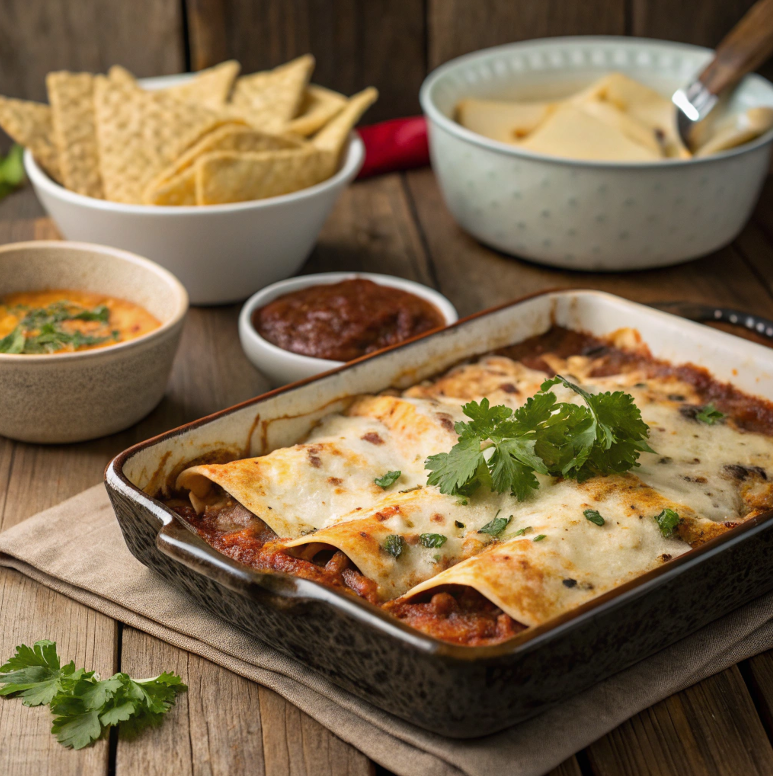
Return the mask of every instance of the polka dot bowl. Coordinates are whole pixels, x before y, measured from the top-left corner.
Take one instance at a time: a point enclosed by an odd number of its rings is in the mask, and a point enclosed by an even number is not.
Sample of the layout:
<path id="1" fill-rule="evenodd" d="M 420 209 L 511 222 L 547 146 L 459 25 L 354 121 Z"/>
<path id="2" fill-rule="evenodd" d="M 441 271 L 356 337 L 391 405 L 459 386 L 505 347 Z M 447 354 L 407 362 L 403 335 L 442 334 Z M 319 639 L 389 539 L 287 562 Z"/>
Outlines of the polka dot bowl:
<path id="1" fill-rule="evenodd" d="M 669 160 L 653 163 L 588 162 L 541 155 L 486 138 L 462 127 L 451 118 L 459 98 L 545 100 L 570 95 L 608 72 L 619 71 L 667 95 L 700 71 L 712 54 L 708 49 L 677 43 L 617 37 L 574 37 L 529 41 L 485 50 L 450 61 L 430 74 L 421 89 L 421 103 L 428 120 L 432 164 L 448 207 L 461 227 L 485 244 L 505 252 L 545 264 L 581 270 L 604 271 L 635 270 L 678 263 L 710 253 L 731 241 L 745 225 L 756 203 L 769 166 L 773 131 L 747 144 L 704 159 Z M 773 85 L 758 75 L 747 76 L 732 95 L 727 108 L 732 111 L 773 104 Z"/>

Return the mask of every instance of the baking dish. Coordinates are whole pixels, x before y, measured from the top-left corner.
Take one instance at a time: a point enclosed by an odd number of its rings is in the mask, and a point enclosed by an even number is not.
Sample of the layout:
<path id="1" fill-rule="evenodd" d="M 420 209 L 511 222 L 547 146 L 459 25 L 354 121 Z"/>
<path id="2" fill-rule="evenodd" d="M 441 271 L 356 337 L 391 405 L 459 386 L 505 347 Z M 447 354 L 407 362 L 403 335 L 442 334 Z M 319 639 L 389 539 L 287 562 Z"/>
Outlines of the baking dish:
<path id="1" fill-rule="evenodd" d="M 339 685 L 388 712 L 436 733 L 462 738 L 486 735 L 521 721 L 652 654 L 773 587 L 773 512 L 761 515 L 669 563 L 547 623 L 496 646 L 468 648 L 445 643 L 411 629 L 363 601 L 304 579 L 256 572 L 213 550 L 152 495 L 161 491 L 189 462 L 223 457 L 255 456 L 298 441 L 321 416 L 342 409 L 347 396 L 411 385 L 463 359 L 540 334 L 555 324 L 604 336 L 625 325 L 638 330 L 656 358 L 705 365 L 718 380 L 728 381 L 747 392 L 773 399 L 773 352 L 761 346 L 601 292 L 569 290 L 547 292 L 469 317 L 434 334 L 428 334 L 311 379 L 288 386 L 134 446 L 114 459 L 106 470 L 106 485 L 129 549 L 139 560 L 194 597 L 199 603 L 256 638 L 305 663 Z"/>

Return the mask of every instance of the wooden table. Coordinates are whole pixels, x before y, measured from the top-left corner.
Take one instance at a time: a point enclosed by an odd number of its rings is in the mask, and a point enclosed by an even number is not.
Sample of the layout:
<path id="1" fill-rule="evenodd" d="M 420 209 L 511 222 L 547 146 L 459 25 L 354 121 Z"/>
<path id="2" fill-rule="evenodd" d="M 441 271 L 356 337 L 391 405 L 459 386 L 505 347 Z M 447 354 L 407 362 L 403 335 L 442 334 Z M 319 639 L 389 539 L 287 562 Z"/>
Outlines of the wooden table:
<path id="1" fill-rule="evenodd" d="M 133 742 L 125 742 L 116 734 L 79 753 L 63 749 L 49 733 L 50 717 L 47 709 L 27 709 L 19 701 L 0 701 L 0 775 L 52 774 L 167 774 L 366 775 L 387 772 L 271 691 L 74 602 L 10 570 L 0 569 L 0 659 L 10 655 L 16 644 L 43 638 L 56 639 L 62 656 L 107 675 L 119 670 L 146 676 L 161 668 L 179 672 L 189 687 L 162 727 Z M 755 217 L 734 244 L 709 257 L 676 268 L 632 274 L 606 275 L 552 271 L 484 249 L 456 227 L 444 206 L 429 169 L 359 183 L 344 193 L 304 271 L 368 270 L 408 277 L 440 289 L 463 315 L 547 287 L 589 287 L 603 289 L 643 302 L 672 299 L 717 302 L 773 317 L 773 185 L 766 189 Z M 561 765 L 552 775 L 579 776 L 730 774 L 742 776 L 773 774 L 773 651 L 737 665 L 642 712 Z M 0 440 L 0 531 L 101 481 L 107 460 L 132 443 L 263 392 L 267 383 L 244 358 L 237 339 L 237 305 L 191 310 L 166 397 L 148 418 L 122 434 L 84 444 L 45 447 Z M 0 243 L 57 237 L 28 188 L 0 202 Z"/>

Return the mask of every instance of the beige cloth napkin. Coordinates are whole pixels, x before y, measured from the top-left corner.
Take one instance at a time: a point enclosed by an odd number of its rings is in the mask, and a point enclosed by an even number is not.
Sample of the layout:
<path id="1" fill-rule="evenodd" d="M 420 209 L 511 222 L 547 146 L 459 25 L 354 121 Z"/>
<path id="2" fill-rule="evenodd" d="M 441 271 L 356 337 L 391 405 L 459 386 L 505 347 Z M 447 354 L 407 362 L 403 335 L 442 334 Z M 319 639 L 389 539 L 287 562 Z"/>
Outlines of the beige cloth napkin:
<path id="1" fill-rule="evenodd" d="M 101 484 L 0 534 L 0 565 L 10 566 L 41 583 L 114 618 L 210 660 L 274 690 L 374 760 L 402 776 L 448 776 L 452 774 L 532 776 L 543 774 L 639 711 L 661 699 L 743 659 L 773 647 L 773 594 L 767 595 L 658 654 L 536 718 L 490 737 L 458 742 L 422 731 L 348 694 L 310 670 L 199 608 L 193 601 L 136 561 L 127 550 L 104 489 Z"/>

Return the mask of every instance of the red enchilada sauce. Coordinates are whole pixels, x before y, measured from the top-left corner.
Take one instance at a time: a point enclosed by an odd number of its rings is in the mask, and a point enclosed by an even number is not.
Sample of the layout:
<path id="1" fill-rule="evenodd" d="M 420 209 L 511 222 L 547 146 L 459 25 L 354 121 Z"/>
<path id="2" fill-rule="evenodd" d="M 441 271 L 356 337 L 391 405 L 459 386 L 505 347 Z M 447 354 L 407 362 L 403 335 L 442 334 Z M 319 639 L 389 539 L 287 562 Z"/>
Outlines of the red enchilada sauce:
<path id="1" fill-rule="evenodd" d="M 338 361 L 348 361 L 400 342 L 445 324 L 444 318 L 436 307 L 420 297 L 393 287 L 382 286 L 365 278 L 354 278 L 337 283 L 312 286 L 279 297 L 253 313 L 252 325 L 263 338 L 285 350 L 307 356 Z"/>

